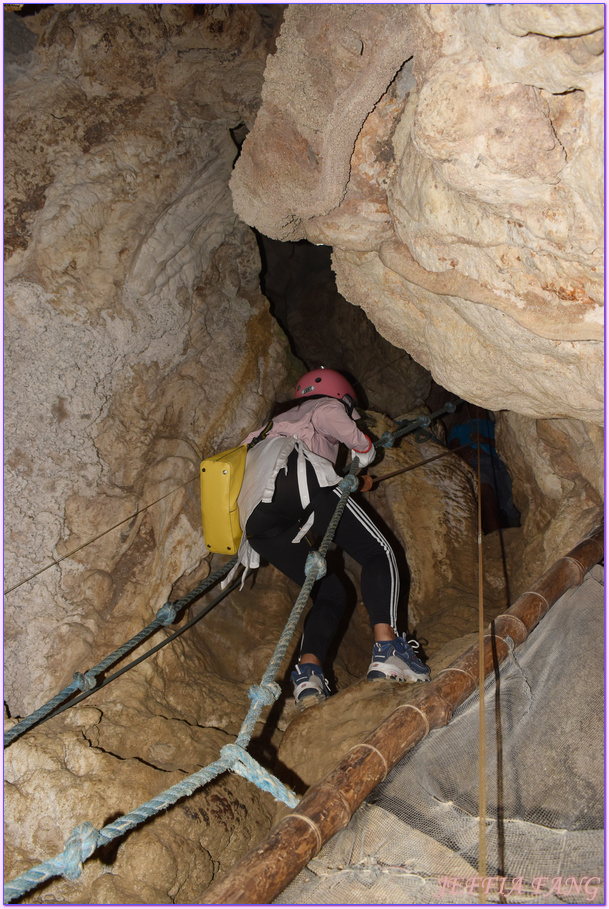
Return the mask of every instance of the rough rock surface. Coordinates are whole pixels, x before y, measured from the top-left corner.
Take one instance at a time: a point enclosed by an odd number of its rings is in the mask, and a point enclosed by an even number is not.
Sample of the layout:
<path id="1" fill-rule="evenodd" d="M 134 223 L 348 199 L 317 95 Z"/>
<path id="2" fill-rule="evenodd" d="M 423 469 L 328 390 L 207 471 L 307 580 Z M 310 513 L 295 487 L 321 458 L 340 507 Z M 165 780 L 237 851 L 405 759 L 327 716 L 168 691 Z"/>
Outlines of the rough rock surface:
<path id="1" fill-rule="evenodd" d="M 324 7 L 289 6 L 275 53 L 266 67 L 262 106 L 230 181 L 236 209 L 244 220 L 272 238 L 331 244 L 338 289 L 351 302 L 362 307 L 383 336 L 427 367 L 440 385 L 482 406 L 538 417 L 567 417 L 602 423 L 603 175 L 603 7 L 596 5 L 337 5 Z"/>
<path id="2" fill-rule="evenodd" d="M 32 867 L 35 857 L 55 856 L 75 826 L 88 820 L 100 829 L 181 780 L 185 769 L 195 770 L 206 763 L 206 748 L 184 731 L 179 738 L 181 754 L 178 761 L 158 760 L 131 754 L 127 738 L 101 744 L 98 737 L 102 712 L 92 707 L 75 708 L 62 729 L 55 720 L 10 747 L 5 758 L 5 826 L 10 835 L 6 871 L 10 879 Z M 272 798 L 236 776 L 217 781 L 121 839 L 98 851 L 86 864 L 79 880 L 71 882 L 58 877 L 32 893 L 27 901 L 78 904 L 195 903 L 221 867 L 228 868 L 247 850 L 251 837 L 270 825 L 274 811 Z M 156 728 L 158 751 L 176 742 L 174 730 Z"/>
<path id="3" fill-rule="evenodd" d="M 210 569 L 201 529 L 197 486 L 199 457 L 237 442 L 261 417 L 289 375 L 288 345 L 259 289 L 260 259 L 253 233 L 235 216 L 227 184 L 237 150 L 230 131 L 254 121 L 266 53 L 273 44 L 273 26 L 252 7 L 129 6 L 79 5 L 50 7 L 22 21 L 10 14 L 5 63 L 5 589 L 5 702 L 12 717 L 28 714 L 146 625 L 169 596 L 191 589 Z M 100 826 L 216 757 L 220 747 L 235 735 L 248 704 L 245 691 L 226 681 L 222 668 L 208 674 L 199 698 L 192 695 L 205 668 L 196 652 L 191 666 L 175 644 L 170 658 L 163 653 L 95 695 L 91 711 L 64 714 L 11 746 L 6 804 L 5 873 L 8 878 L 60 852 L 73 825 L 87 819 Z M 64 902 L 195 902 L 223 862 L 231 862 L 247 845 L 253 829 L 263 827 L 273 800 L 233 778 L 131 834 L 119 849 L 88 864 L 83 882 L 47 884 L 44 898 Z"/>
<path id="4" fill-rule="evenodd" d="M 350 748 L 359 743 L 400 706 L 409 702 L 422 683 L 402 683 L 386 680 L 371 682 L 361 680 L 320 706 L 309 708 L 292 722 L 282 740 L 278 753 L 278 763 L 296 791 L 301 793 L 330 772 L 347 754 Z M 468 634 L 453 641 L 429 659 L 433 678 L 478 642 L 478 634 Z M 275 812 L 276 821 L 287 811 L 280 805 Z"/>
<path id="5" fill-rule="evenodd" d="M 41 15 L 39 42 L 30 63 L 8 86 L 6 102 L 7 258 L 5 272 L 6 587 L 10 590 L 5 614 L 6 694 L 12 713 L 27 712 L 71 680 L 72 672 L 127 638 L 152 617 L 150 603 L 162 605 L 177 578 L 207 571 L 197 503 L 198 465 L 201 455 L 236 443 L 261 416 L 288 374 L 287 347 L 258 288 L 259 258 L 253 234 L 234 216 L 227 184 L 236 151 L 229 129 L 253 117 L 269 32 L 254 10 L 215 8 L 193 20 L 189 7 L 136 7 L 124 18 L 114 8 L 85 5 L 53 8 Z M 59 566 L 36 574 L 60 558 Z"/>
<path id="6" fill-rule="evenodd" d="M 361 308 L 352 306 L 337 290 L 331 267 L 331 251 L 329 247 L 313 245 L 309 243 L 285 243 L 261 237 L 265 267 L 263 289 L 272 305 L 272 312 L 288 335 L 292 351 L 312 370 L 324 364 L 351 376 L 360 405 L 395 417 L 424 403 L 429 396 L 433 383 L 430 373 L 404 351 L 396 348 L 380 335 Z"/>
<path id="7" fill-rule="evenodd" d="M 535 420 L 518 414 L 505 413 L 499 423 L 498 446 L 518 481 L 514 485 L 515 502 L 521 513 L 523 533 L 513 534 L 510 541 L 511 588 L 514 596 L 520 595 L 540 572 L 542 566 L 548 567 L 558 558 L 566 553 L 603 520 L 604 510 L 604 433 L 597 425 L 571 420 Z"/>
<path id="8" fill-rule="evenodd" d="M 7 13 L 5 68 L 5 332 L 6 522 L 5 693 L 9 727 L 148 623 L 162 604 L 186 593 L 211 570 L 200 528 L 197 482 L 199 456 L 232 445 L 263 418 L 270 399 L 287 396 L 296 364 L 259 288 L 260 259 L 253 234 L 234 214 L 228 183 L 237 149 L 230 134 L 254 127 L 267 51 L 273 50 L 282 8 L 269 6 L 79 5 L 54 5 L 22 20 Z M 386 9 L 358 5 L 317 9 L 285 83 L 302 85 L 310 59 L 315 91 L 277 98 L 277 118 L 312 113 L 307 145 L 294 130 L 278 138 L 269 127 L 270 159 L 258 175 L 261 191 L 272 182 L 288 210 L 293 237 L 305 217 L 308 238 L 332 246 L 343 295 L 362 306 L 388 339 L 445 379 L 438 356 L 457 377 L 444 384 L 476 401 L 521 411 L 500 415 L 498 444 L 512 470 L 524 525 L 503 535 L 509 583 L 516 593 L 582 536 L 601 514 L 601 431 L 552 403 L 558 386 L 579 417 L 595 420 L 597 379 L 590 363 L 597 341 L 553 339 L 504 312 L 473 286 L 481 265 L 468 218 L 452 225 L 455 198 L 491 222 L 495 203 L 463 189 L 472 144 L 478 142 L 500 177 L 545 193 L 546 165 L 561 163 L 560 150 L 538 156 L 532 175 L 512 174 L 507 147 L 485 133 L 453 139 L 459 148 L 450 161 L 434 159 L 433 109 L 413 116 L 432 76 L 453 78 L 463 46 L 485 52 L 484 61 L 464 60 L 477 79 L 486 65 L 504 110 L 538 113 L 543 100 L 572 159 L 552 187 L 563 198 L 570 231 L 561 263 L 577 261 L 595 295 L 594 252 L 582 240 L 586 224 L 595 243 L 600 203 L 589 194 L 585 209 L 570 206 L 592 170 L 596 149 L 598 28 L 594 10 L 538 8 L 466 9 L 459 24 L 446 19 L 451 10 L 392 5 L 392 23 L 381 28 Z M 70 710 L 24 736 L 6 751 L 5 872 L 7 879 L 60 852 L 73 826 L 87 820 L 100 827 L 211 761 L 237 735 L 249 705 L 248 688 L 260 679 L 294 601 L 297 587 L 268 565 L 182 637 Z M 272 799 L 233 774 L 227 775 L 89 860 L 79 881 L 53 880 L 23 900 L 68 903 L 198 903 L 207 884 L 267 831 L 276 807 Z M 405 549 L 411 573 L 410 600 L 399 630 L 416 629 L 436 672 L 476 623 L 477 577 L 475 477 L 469 467 L 452 455 L 381 485 L 368 501 L 394 533 L 406 589 Z M 357 566 L 344 561 L 353 610 L 333 663 L 332 683 L 341 694 L 326 705 L 341 716 L 322 762 L 348 743 L 360 721 L 369 727 L 404 691 L 360 685 L 370 657 L 371 633 L 359 594 Z M 293 749 L 303 750 L 308 717 L 296 724 L 288 677 L 299 643 L 293 639 L 279 673 L 283 696 L 257 723 L 250 751 L 287 782 Z M 485 599 L 489 616 L 505 607 L 507 592 L 499 534 L 484 538 Z M 414 463 L 442 449 L 410 438 L 385 453 L 374 474 Z M 432 256 L 454 242 L 464 263 L 457 296 L 448 297 Z M 533 204 L 522 213 L 527 249 L 558 262 L 554 235 L 534 242 L 545 222 Z M 366 332 L 351 334 L 339 313 L 332 334 L 361 367 L 370 353 Z M 417 207 L 407 193 L 406 166 L 424 171 L 432 158 L 438 180 Z M 496 392 L 498 350 L 517 360 L 509 404 Z M 266 77 L 284 66 L 290 29 L 306 10 L 294 8 Z M 406 243 L 396 212 L 409 203 L 413 262 L 395 242 Z M 393 417 L 399 395 L 380 382 L 369 390 Z M 495 295 L 498 246 L 484 246 Z M 429 376 L 418 367 L 408 372 L 423 399 Z M 404 62 L 403 22 L 408 23 L 414 66 Z M 559 362 L 569 349 L 574 376 L 566 381 Z M 565 300 L 566 326 L 586 325 Z M 266 114 L 264 108 L 243 150 L 243 163 Z M 371 413 L 368 424 L 377 435 L 391 424 Z M 542 74 L 528 93 L 525 74 L 536 65 Z M 521 274 L 508 256 L 502 282 Z M 385 264 L 396 253 L 408 278 Z M 574 90 L 561 89 L 568 59 Z M 156 645 L 175 630 L 167 627 L 149 642 Z M 501 51 L 491 61 L 493 28 Z M 328 121 L 335 131 L 317 144 Z M 452 199 L 442 208 L 435 191 Z"/>

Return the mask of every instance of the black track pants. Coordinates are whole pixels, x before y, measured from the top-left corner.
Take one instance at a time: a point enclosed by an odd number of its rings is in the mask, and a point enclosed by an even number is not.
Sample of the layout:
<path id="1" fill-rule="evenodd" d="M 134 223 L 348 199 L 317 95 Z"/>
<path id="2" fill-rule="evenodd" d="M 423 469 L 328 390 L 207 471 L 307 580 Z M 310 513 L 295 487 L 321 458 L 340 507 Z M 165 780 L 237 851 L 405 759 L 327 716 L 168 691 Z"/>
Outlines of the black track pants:
<path id="1" fill-rule="evenodd" d="M 333 540 L 361 565 L 361 594 L 372 624 L 386 623 L 395 628 L 399 586 L 399 579 L 396 561 L 392 548 L 371 519 L 350 496 Z M 249 517 L 246 527 L 248 540 L 254 550 L 301 586 L 305 579 L 305 561 L 311 549 L 305 538 L 298 543 L 291 542 L 298 533 L 303 510 L 297 484 L 296 451 L 288 458 L 288 473 L 279 471 L 272 503 L 260 503 Z M 345 589 L 337 576 L 329 572 L 314 584 L 311 594 L 313 604 L 306 618 L 301 653 L 314 653 L 322 664 L 344 613 L 347 601 Z M 323 535 L 335 510 L 340 494 L 335 487 L 320 488 L 312 466 L 307 461 L 307 478 L 310 498 L 315 504 L 312 532 Z"/>

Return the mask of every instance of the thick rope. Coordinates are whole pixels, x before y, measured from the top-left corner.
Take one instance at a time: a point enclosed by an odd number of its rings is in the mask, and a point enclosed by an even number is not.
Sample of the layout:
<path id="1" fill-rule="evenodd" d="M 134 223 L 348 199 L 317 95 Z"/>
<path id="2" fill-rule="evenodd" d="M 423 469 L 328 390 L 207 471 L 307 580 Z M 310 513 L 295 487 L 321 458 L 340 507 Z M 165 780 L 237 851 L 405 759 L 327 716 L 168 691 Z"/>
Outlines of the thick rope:
<path id="1" fill-rule="evenodd" d="M 100 830 L 88 822 L 75 828 L 67 841 L 64 852 L 31 869 L 4 886 L 5 903 L 17 899 L 39 884 L 59 874 L 74 880 L 80 875 L 84 861 L 92 855 L 99 846 L 105 845 L 194 792 L 225 771 L 231 769 L 293 808 L 299 801 L 295 794 L 265 770 L 245 751 L 264 706 L 269 706 L 278 698 L 280 691 L 275 679 L 314 583 L 326 574 L 326 555 L 351 492 L 357 490 L 359 483 L 355 475 L 360 460 L 356 457 L 352 460 L 348 473 L 339 483 L 340 497 L 318 551 L 310 553 L 305 568 L 305 581 L 259 686 L 250 687 L 249 694 L 252 703 L 234 744 L 223 747 L 220 759 L 204 768 Z M 213 574 L 188 595 L 174 604 L 167 603 L 160 609 L 154 622 L 124 646 L 141 641 L 141 635 L 164 624 L 170 624 L 180 610 L 231 569 L 236 562 L 236 558 Z M 428 417 L 422 417 L 402 425 L 393 433 L 386 433 L 374 446 L 392 447 L 398 437 L 430 423 L 435 416 L 454 411 L 455 405 L 447 404 L 444 409 Z M 98 666 L 106 668 L 127 652 L 121 647 Z M 95 667 L 72 684 L 78 687 L 86 678 L 88 686 L 100 669 Z M 75 689 L 70 685 L 70 695 Z"/>
<path id="2" fill-rule="evenodd" d="M 239 578 L 209 603 L 196 615 L 183 626 L 156 645 L 106 678 L 96 686 L 94 690 L 84 692 L 58 708 L 44 719 L 49 720 L 59 715 L 66 710 L 72 708 L 95 692 L 99 691 L 128 671 L 138 665 L 182 635 L 203 618 L 228 595 L 237 589 L 240 584 Z"/>
<path id="3" fill-rule="evenodd" d="M 220 759 L 146 803 L 98 831 L 88 822 L 74 829 L 67 841 L 65 850 L 59 855 L 36 866 L 4 885 L 4 901 L 8 902 L 17 899 L 39 884 L 55 876 L 64 875 L 75 881 L 82 869 L 82 865 L 95 851 L 99 846 L 106 845 L 151 817 L 171 806 L 181 798 L 192 793 L 227 769 L 229 765 L 226 759 Z"/>
<path id="4" fill-rule="evenodd" d="M 247 779 L 261 789 L 270 793 L 276 800 L 284 802 L 289 808 L 294 808 L 299 804 L 299 799 L 292 791 L 266 770 L 254 759 L 250 756 L 246 750 L 235 744 L 228 744 L 221 749 L 221 755 L 231 760 L 231 768 L 233 772 Z"/>
<path id="5" fill-rule="evenodd" d="M 411 421 L 406 420 L 402 421 L 398 424 L 398 429 L 392 432 L 386 431 L 381 437 L 379 441 L 375 443 L 375 447 L 380 447 L 391 448 L 396 440 L 402 436 L 418 429 L 427 429 L 433 420 L 447 413 L 453 413 L 459 405 L 464 402 L 460 400 L 454 403 L 448 401 L 443 407 L 431 414 L 427 415 L 423 415 Z"/>
<path id="6" fill-rule="evenodd" d="M 4 748 L 10 745 L 28 730 L 53 714 L 78 691 L 93 691 L 98 685 L 96 677 L 136 648 L 161 627 L 171 624 L 182 609 L 201 596 L 203 592 L 227 574 L 237 562 L 236 557 L 208 577 L 192 591 L 184 597 L 174 603 L 166 603 L 160 608 L 154 621 L 144 628 L 140 632 L 86 673 L 76 673 L 73 681 L 53 698 L 14 726 L 4 734 Z M 391 448 L 398 438 L 417 429 L 428 427 L 433 419 L 445 413 L 452 413 L 456 408 L 456 404 L 449 402 L 433 414 L 420 416 L 413 421 L 402 421 L 394 432 L 385 432 L 379 441 L 375 442 L 375 447 Z M 312 583 L 308 587 L 304 602 L 299 597 L 297 621 L 307 599 L 314 582 L 325 575 L 325 555 L 332 539 L 344 508 L 342 498 L 337 508 L 338 516 L 333 518 L 334 524 L 330 523 L 328 531 L 332 528 L 328 543 L 324 546 L 323 542 L 318 553 L 311 553 L 309 559 L 317 559 L 316 572 Z M 339 486 L 355 473 L 359 462 L 357 458 L 352 463 L 349 473 Z M 293 631 L 290 631 L 286 646 L 286 650 Z M 351 487 L 350 492 L 358 487 Z"/>
<path id="7" fill-rule="evenodd" d="M 312 587 L 319 578 L 323 577 L 326 571 L 325 557 L 332 541 L 350 493 L 357 489 L 358 483 L 355 473 L 359 465 L 359 460 L 356 456 L 351 463 L 349 473 L 338 484 L 341 494 L 334 513 L 318 550 L 309 554 L 305 567 L 305 580 L 266 670 L 261 681 L 261 688 L 267 688 L 272 684 L 278 672 L 300 617 L 307 603 Z M 261 713 L 263 704 L 257 699 L 252 703 L 235 743 L 246 748 Z"/>
<path id="8" fill-rule="evenodd" d="M 486 827 L 487 805 L 486 776 L 486 744 L 485 721 L 485 686 L 484 645 L 485 629 L 484 622 L 483 561 L 482 538 L 482 494 L 480 452 L 480 421 L 478 421 L 477 438 L 477 471 L 478 505 L 477 513 L 478 529 L 478 586 L 479 602 L 478 606 L 479 624 L 478 630 L 479 672 L 479 758 L 478 762 L 479 780 L 479 832 L 478 873 L 482 881 L 486 878 L 487 870 L 487 846 Z M 478 899 L 480 903 L 486 903 L 486 895 L 481 883 L 478 892 Z"/>
<path id="9" fill-rule="evenodd" d="M 17 899 L 39 884 L 60 874 L 75 880 L 81 872 L 83 862 L 92 855 L 99 846 L 106 845 L 184 797 L 190 795 L 226 770 L 232 770 L 293 808 L 299 803 L 297 796 L 263 768 L 245 751 L 263 707 L 272 704 L 280 694 L 280 688 L 274 680 L 315 581 L 326 573 L 325 558 L 350 494 L 358 488 L 358 481 L 355 474 L 360 462 L 356 456 L 351 463 L 349 473 L 337 484 L 342 493 L 318 551 L 310 554 L 305 571 L 305 580 L 260 685 L 251 687 L 249 693 L 252 703 L 235 743 L 222 748 L 220 759 L 199 771 L 142 805 L 98 831 L 88 822 L 76 828 L 69 837 L 64 851 L 59 855 L 42 863 L 4 885 L 4 901 L 9 902 Z M 194 593 L 173 605 L 179 610 Z M 232 566 L 232 562 L 220 569 L 225 572 Z"/>
<path id="10" fill-rule="evenodd" d="M 136 648 L 159 629 L 172 623 L 179 612 L 202 595 L 206 590 L 227 574 L 236 563 L 236 557 L 210 575 L 189 593 L 174 603 L 165 603 L 158 611 L 154 620 L 137 634 L 86 673 L 75 672 L 74 681 L 45 704 L 4 733 L 4 744 L 5 748 L 34 726 L 52 714 L 77 691 L 91 691 L 97 687 L 97 676 Z"/>

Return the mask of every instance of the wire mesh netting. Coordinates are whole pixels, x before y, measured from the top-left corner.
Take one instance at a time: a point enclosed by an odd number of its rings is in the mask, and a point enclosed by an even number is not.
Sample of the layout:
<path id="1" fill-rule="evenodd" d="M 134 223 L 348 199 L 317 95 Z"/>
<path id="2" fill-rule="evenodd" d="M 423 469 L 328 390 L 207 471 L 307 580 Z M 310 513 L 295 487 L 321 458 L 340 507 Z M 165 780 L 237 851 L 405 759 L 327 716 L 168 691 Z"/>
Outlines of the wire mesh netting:
<path id="1" fill-rule="evenodd" d="M 486 792 L 486 843 L 480 846 L 479 806 L 479 701 L 476 695 L 458 709 L 449 725 L 434 731 L 398 764 L 355 813 L 348 827 L 334 837 L 275 901 L 281 904 L 418 904 L 495 902 L 512 903 L 604 903 L 604 604 L 602 567 L 595 566 L 580 586 L 560 598 L 523 645 L 509 655 L 495 677 L 488 677 L 485 692 Z"/>

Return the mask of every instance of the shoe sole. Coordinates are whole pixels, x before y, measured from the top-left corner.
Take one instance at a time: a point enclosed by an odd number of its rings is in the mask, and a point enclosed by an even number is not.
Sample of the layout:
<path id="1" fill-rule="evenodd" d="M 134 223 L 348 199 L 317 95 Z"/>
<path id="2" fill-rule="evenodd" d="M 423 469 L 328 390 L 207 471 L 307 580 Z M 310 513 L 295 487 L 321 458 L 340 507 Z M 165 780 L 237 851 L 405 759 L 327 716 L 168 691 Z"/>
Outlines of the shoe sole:
<path id="1" fill-rule="evenodd" d="M 400 675 L 397 671 L 393 672 L 389 671 L 384 673 L 382 670 L 371 670 L 367 675 L 367 680 L 371 681 L 384 679 L 388 679 L 401 682 L 426 682 L 430 681 L 430 676 L 416 675 L 414 672 L 409 674 L 407 673 Z"/>

